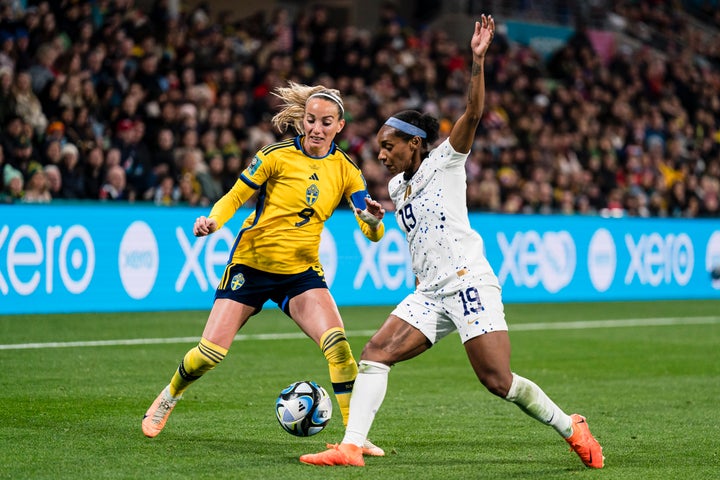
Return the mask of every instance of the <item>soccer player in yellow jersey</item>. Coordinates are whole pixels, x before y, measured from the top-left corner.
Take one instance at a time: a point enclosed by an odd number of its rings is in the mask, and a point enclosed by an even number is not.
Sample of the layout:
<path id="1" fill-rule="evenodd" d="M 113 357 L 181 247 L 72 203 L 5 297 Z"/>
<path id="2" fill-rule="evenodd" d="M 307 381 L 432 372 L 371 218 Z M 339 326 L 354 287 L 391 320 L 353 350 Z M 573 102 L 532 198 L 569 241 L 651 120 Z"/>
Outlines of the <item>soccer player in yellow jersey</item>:
<path id="1" fill-rule="evenodd" d="M 197 236 L 209 235 L 222 227 L 253 194 L 258 193 L 255 210 L 245 220 L 236 238 L 228 264 L 215 294 L 215 300 L 199 344 L 187 352 L 170 381 L 149 408 L 142 421 L 142 430 L 147 437 L 155 437 L 160 433 L 177 402 L 189 385 L 223 360 L 236 334 L 253 314 L 257 314 L 268 300 L 274 301 L 320 348 L 328 362 L 331 382 L 345 423 L 347 423 L 350 396 L 358 368 L 345 335 L 342 319 L 327 286 L 319 257 L 320 238 L 324 223 L 344 200 L 350 203 L 363 234 L 372 241 L 379 241 L 384 233 L 383 217 L 385 212 L 381 205 L 370 198 L 360 169 L 333 141 L 345 125 L 343 103 L 338 90 L 290 83 L 288 87 L 279 88 L 273 93 L 284 101 L 283 108 L 273 118 L 273 123 L 281 132 L 292 126 L 299 136 L 266 146 L 259 151 L 231 189 L 213 207 L 209 215 L 197 218 L 192 231 Z M 364 446 L 364 454 L 380 456 L 385 453 L 368 441 Z"/>

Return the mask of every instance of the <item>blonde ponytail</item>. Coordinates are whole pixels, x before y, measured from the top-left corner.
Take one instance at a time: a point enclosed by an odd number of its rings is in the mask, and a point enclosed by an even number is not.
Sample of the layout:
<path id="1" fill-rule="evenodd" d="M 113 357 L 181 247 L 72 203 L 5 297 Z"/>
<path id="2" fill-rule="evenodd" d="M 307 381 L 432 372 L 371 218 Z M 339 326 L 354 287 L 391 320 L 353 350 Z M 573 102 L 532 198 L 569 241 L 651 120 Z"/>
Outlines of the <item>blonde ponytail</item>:
<path id="1" fill-rule="evenodd" d="M 303 123 L 303 118 L 305 114 L 305 107 L 307 102 L 310 97 L 315 95 L 320 96 L 337 104 L 340 112 L 340 118 L 344 117 L 344 107 L 339 91 L 335 89 L 330 89 L 321 85 L 315 86 L 309 86 L 300 84 L 293 82 L 289 82 L 289 87 L 278 87 L 272 93 L 283 101 L 282 108 L 279 112 L 272 117 L 272 123 L 275 128 L 282 132 L 286 131 L 288 127 L 293 127 L 299 134 L 304 134 Z"/>

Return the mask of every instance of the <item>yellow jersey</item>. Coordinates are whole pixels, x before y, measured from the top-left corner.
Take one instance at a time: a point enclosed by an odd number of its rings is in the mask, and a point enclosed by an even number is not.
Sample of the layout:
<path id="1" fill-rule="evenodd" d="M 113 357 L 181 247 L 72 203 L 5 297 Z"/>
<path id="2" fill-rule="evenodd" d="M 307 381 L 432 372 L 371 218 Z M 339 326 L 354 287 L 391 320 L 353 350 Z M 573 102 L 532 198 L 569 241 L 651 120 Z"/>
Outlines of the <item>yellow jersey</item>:
<path id="1" fill-rule="evenodd" d="M 263 147 L 258 151 L 250 164 L 240 175 L 233 187 L 212 208 L 208 217 L 217 221 L 219 230 L 257 190 L 258 196 L 254 212 L 247 217 L 238 233 L 228 263 L 241 263 L 265 272 L 291 274 L 298 273 L 320 264 L 319 255 L 320 238 L 324 223 L 341 204 L 344 198 L 351 206 L 366 209 L 364 200 L 368 195 L 365 180 L 359 167 L 333 143 L 328 154 L 322 157 L 311 157 L 302 149 L 302 135 Z M 385 232 L 382 222 L 375 231 L 355 216 L 364 235 L 372 241 L 379 241 Z"/>

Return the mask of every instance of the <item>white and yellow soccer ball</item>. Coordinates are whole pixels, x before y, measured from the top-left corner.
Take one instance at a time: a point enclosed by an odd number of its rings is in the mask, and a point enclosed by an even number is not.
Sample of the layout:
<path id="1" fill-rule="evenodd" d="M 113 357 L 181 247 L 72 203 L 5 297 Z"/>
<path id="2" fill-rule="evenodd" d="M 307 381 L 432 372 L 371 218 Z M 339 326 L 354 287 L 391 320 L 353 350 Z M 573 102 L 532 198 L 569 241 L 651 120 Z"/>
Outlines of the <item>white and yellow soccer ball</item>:
<path id="1" fill-rule="evenodd" d="M 293 435 L 303 437 L 315 435 L 326 427 L 332 416 L 332 401 L 326 390 L 316 382 L 305 380 L 292 383 L 281 391 L 275 403 L 276 418 L 284 430 Z"/>

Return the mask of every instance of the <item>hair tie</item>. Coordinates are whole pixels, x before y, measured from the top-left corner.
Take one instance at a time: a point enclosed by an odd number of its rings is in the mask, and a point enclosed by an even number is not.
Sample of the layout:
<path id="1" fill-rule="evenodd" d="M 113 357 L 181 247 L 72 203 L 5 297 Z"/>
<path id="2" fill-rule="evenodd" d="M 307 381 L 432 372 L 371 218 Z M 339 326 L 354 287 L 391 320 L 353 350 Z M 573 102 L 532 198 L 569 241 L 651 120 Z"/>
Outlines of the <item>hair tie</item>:
<path id="1" fill-rule="evenodd" d="M 421 138 L 426 139 L 427 135 L 426 131 L 416 126 L 395 117 L 389 117 L 385 123 L 385 124 L 409 135 L 414 136 L 418 136 Z"/>

